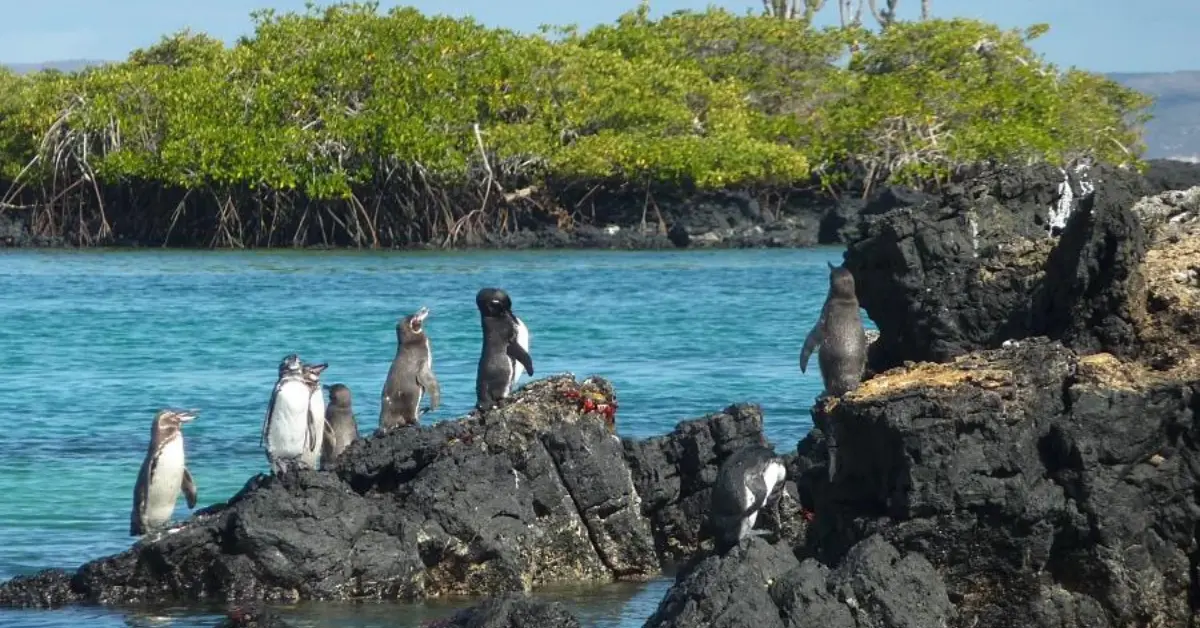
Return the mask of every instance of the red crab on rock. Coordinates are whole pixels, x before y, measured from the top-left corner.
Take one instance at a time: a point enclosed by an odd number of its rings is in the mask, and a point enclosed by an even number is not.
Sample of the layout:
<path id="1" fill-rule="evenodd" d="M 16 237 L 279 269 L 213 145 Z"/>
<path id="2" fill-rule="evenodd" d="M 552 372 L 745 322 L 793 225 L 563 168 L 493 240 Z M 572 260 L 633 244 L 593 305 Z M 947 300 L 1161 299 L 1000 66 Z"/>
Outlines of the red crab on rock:
<path id="1" fill-rule="evenodd" d="M 597 413 L 603 416 L 610 430 L 615 432 L 615 415 L 618 408 L 618 404 L 615 398 L 600 390 L 588 390 L 586 385 L 577 390 L 565 390 L 562 394 L 564 398 L 576 400 L 582 413 Z"/>

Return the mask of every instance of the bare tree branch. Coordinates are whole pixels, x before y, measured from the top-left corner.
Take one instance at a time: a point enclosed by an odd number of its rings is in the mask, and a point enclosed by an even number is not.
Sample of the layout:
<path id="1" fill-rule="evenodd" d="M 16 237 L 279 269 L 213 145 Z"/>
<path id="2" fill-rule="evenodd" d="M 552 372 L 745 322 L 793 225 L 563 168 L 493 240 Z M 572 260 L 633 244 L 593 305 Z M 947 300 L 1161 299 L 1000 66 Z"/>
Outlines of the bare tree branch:
<path id="1" fill-rule="evenodd" d="M 886 6 L 881 10 L 878 6 L 878 0 L 867 0 L 870 8 L 871 12 L 882 29 L 885 29 L 893 23 L 896 19 L 896 7 L 899 0 L 886 0 Z"/>

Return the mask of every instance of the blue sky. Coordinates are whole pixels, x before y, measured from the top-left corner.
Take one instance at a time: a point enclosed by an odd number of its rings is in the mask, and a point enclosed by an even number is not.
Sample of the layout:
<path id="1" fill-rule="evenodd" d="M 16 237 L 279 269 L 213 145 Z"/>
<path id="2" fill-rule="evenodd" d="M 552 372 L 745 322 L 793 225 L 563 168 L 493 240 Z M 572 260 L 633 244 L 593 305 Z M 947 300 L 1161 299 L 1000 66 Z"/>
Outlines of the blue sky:
<path id="1" fill-rule="evenodd" d="M 933 14 L 944 17 L 960 16 L 984 19 L 1009 27 L 1022 27 L 1035 22 L 1049 22 L 1053 29 L 1039 41 L 1038 48 L 1053 63 L 1099 71 L 1169 71 L 1200 68 L 1200 57 L 1184 52 L 1192 47 L 1200 21 L 1200 0 L 932 0 Z M 281 10 L 303 10 L 304 0 L 73 0 L 0 0 L 0 15 L 6 16 L 0 28 L 0 62 L 15 63 L 84 58 L 112 60 L 123 59 L 131 50 L 154 43 L 161 35 L 187 27 L 230 41 L 250 30 L 249 11 L 268 6 Z M 455 3 L 417 0 L 408 3 L 424 12 L 472 16 L 485 24 L 532 32 L 541 23 L 592 25 L 613 20 L 621 13 L 636 6 L 636 0 L 585 2 L 581 0 L 461 0 Z M 652 0 L 655 15 L 683 8 L 703 9 L 711 0 Z M 725 0 L 714 3 L 739 12 L 761 8 L 761 0 Z M 900 0 L 899 11 L 903 17 L 915 17 L 920 0 Z M 818 23 L 832 23 L 837 21 L 836 0 L 830 0 Z M 406 3 L 383 1 L 383 8 Z"/>

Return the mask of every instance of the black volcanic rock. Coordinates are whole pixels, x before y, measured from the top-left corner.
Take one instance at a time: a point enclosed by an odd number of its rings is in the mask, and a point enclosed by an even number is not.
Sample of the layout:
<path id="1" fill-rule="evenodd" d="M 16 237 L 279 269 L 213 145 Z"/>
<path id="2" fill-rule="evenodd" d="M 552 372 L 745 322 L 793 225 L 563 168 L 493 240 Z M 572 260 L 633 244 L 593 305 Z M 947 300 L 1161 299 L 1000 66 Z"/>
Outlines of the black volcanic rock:
<path id="1" fill-rule="evenodd" d="M 837 473 L 831 485 L 815 491 L 815 516 L 804 551 L 840 568 L 856 543 L 878 534 L 901 550 L 921 554 L 936 567 L 960 613 L 953 626 L 1073 626 L 1187 625 L 1199 513 L 1194 496 L 1200 493 L 1200 377 L 1177 382 L 1105 354 L 1083 357 L 1047 339 L 1027 339 L 1007 348 L 964 355 L 948 364 L 919 364 L 885 373 L 837 401 L 815 409 L 836 432 L 839 448 Z M 808 468 L 821 468 L 821 449 L 800 444 Z M 822 482 L 820 472 L 805 476 Z"/>
<path id="2" fill-rule="evenodd" d="M 1095 193 L 1082 199 L 1078 208 L 1070 216 L 1057 244 L 1045 261 L 1045 273 L 1033 302 L 1033 312 L 1028 320 L 1026 333 L 1054 338 L 1082 353 L 1109 352 L 1128 359 L 1134 357 L 1138 340 L 1135 328 L 1136 296 L 1145 289 L 1138 269 L 1145 257 L 1150 237 L 1132 209 L 1146 189 L 1136 179 L 1119 177 L 1105 180 Z"/>
<path id="3" fill-rule="evenodd" d="M 1071 180 L 1075 208 L 1056 238 L 1036 216 L 1052 199 L 1019 183 L 1038 180 L 1029 173 L 961 184 L 961 195 L 866 215 L 846 261 L 860 277 L 860 299 L 882 331 L 870 379 L 843 397 L 822 399 L 813 412 L 814 427 L 789 461 L 789 478 L 812 521 L 790 542 L 771 545 L 757 538 L 724 558 L 706 557 L 683 571 L 648 625 L 670 627 L 740 625 L 837 627 L 945 626 L 949 628 L 1189 626 L 1197 622 L 1200 582 L 1200 377 L 1200 188 L 1138 198 L 1145 184 L 1130 173 L 1100 168 L 1089 181 Z M 827 439 L 831 434 L 839 445 L 837 473 L 829 477 Z M 979 221 L 990 210 L 996 221 Z"/>
<path id="4" fill-rule="evenodd" d="M 682 422 L 668 435 L 642 440 L 625 440 L 625 448 L 635 487 L 642 499 L 643 512 L 652 523 L 657 550 L 672 560 L 682 560 L 698 551 L 703 537 L 702 531 L 710 504 L 710 487 L 715 480 L 720 462 L 736 450 L 753 445 L 765 445 L 762 429 L 762 412 L 758 406 L 743 404 L 729 407 L 724 412 L 711 415 L 701 420 Z"/>
<path id="5" fill-rule="evenodd" d="M 1147 181 L 1152 193 L 1174 190 L 1185 190 L 1193 187 L 1200 186 L 1200 163 L 1191 162 L 1169 159 L 1153 159 L 1147 161 L 1147 168 L 1143 175 Z"/>
<path id="6" fill-rule="evenodd" d="M 478 605 L 458 612 L 450 618 L 427 623 L 423 628 L 580 628 L 580 622 L 560 603 L 535 600 L 519 594 L 507 594 L 486 601 Z"/>
<path id="7" fill-rule="evenodd" d="M 1059 316 L 1076 317 L 1085 328 L 1093 322 L 1080 312 L 1063 315 L 1064 298 L 1107 298 L 1075 294 L 1080 290 L 1090 290 L 1088 276 L 1106 274 L 1116 263 L 1137 265 L 1143 252 L 1141 243 L 1120 241 L 1121 252 L 1099 251 L 1110 236 L 1120 238 L 1130 221 L 1121 222 L 1120 211 L 1127 211 L 1148 189 L 1146 182 L 1134 172 L 1102 166 L 1081 173 L 1043 165 L 1026 168 L 997 168 L 947 186 L 939 198 L 878 213 L 865 212 L 851 235 L 845 263 L 855 274 L 860 302 L 882 334 L 871 350 L 870 368 L 877 373 L 909 360 L 942 362 L 974 350 L 998 347 L 1006 339 L 1051 333 L 1057 337 L 1067 333 Z M 1049 211 L 1059 203 L 1065 175 L 1072 191 L 1071 218 L 1062 237 L 1053 238 Z M 1048 285 L 1042 283 L 1051 250 L 1064 241 L 1053 261 L 1054 269 Z M 1047 288 L 1044 305 L 1034 313 L 1034 295 L 1044 284 Z M 1114 233 L 1094 230 L 1093 220 Z M 1124 256 L 1118 263 L 1112 255 Z"/>
<path id="8" fill-rule="evenodd" d="M 812 558 L 799 562 L 787 544 L 771 545 L 755 537 L 723 557 L 712 555 L 678 579 L 647 623 L 645 628 L 737 628 L 748 625 L 758 628 L 921 628 L 944 625 L 954 612 L 941 579 L 928 560 L 916 553 L 903 554 L 878 535 L 863 540 L 849 551 L 836 569 L 831 570 Z"/>
<path id="9" fill-rule="evenodd" d="M 216 624 L 214 628 L 292 628 L 293 624 L 285 621 L 268 608 L 256 606 L 238 607 L 230 610 L 223 619 Z"/>

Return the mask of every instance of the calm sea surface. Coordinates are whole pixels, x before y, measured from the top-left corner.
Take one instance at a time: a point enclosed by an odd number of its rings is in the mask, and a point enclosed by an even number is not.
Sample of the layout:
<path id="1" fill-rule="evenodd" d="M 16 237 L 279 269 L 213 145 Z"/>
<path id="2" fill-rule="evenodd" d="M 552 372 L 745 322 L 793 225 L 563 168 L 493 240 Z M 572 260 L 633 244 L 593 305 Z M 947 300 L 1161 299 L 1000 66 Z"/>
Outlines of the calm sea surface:
<path id="1" fill-rule="evenodd" d="M 291 352 L 330 364 L 322 381 L 350 386 L 361 428 L 375 428 L 380 390 L 395 349 L 394 322 L 425 304 L 432 310 L 428 324 L 444 405 L 424 421 L 451 420 L 472 408 L 481 332 L 473 295 L 483 286 L 504 287 L 531 331 L 531 349 L 538 377 L 561 372 L 604 375 L 614 382 L 619 400 L 618 429 L 623 436 L 644 437 L 667 432 L 677 423 L 744 401 L 760 402 L 766 410 L 768 436 L 780 451 L 792 449 L 811 425 L 808 409 L 821 386 L 815 358 L 807 376 L 798 371 L 797 356 L 804 336 L 819 313 L 827 280 L 827 261 L 840 262 L 840 248 L 802 250 L 627 252 L 416 253 L 132 251 L 0 252 L 0 396 L 5 414 L 0 437 L 0 580 L 50 567 L 74 568 L 87 560 L 126 549 L 132 492 L 156 409 L 166 406 L 198 408 L 201 416 L 185 429 L 188 463 L 199 487 L 201 506 L 225 500 L 268 465 L 257 441 L 279 359 Z M 575 588 L 539 593 L 570 605 L 590 627 L 639 627 L 664 595 L 666 580 L 646 584 Z M 50 612 L 0 611 L 0 626 L 212 626 L 220 609 L 190 608 L 128 611 L 80 608 Z M 281 609 L 300 626 L 418 626 L 470 601 L 420 604 L 304 604 Z M 185 518 L 188 512 L 181 498 L 175 516 Z"/>

